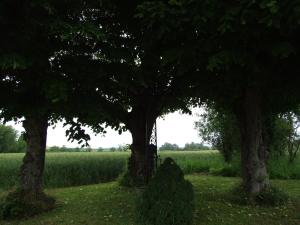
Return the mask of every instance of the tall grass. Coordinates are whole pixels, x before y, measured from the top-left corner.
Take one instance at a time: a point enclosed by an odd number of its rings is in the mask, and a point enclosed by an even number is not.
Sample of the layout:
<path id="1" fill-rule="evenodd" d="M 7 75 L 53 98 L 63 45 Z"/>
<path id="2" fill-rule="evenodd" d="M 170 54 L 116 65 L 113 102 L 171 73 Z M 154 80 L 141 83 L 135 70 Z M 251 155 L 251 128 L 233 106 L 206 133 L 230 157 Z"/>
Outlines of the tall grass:
<path id="1" fill-rule="evenodd" d="M 270 178 L 273 179 L 300 179 L 300 155 L 298 155 L 298 156 L 293 163 L 290 163 L 288 157 L 286 156 L 281 157 L 281 158 L 269 160 L 268 165 L 268 169 Z"/>
<path id="2" fill-rule="evenodd" d="M 126 163 L 130 153 L 126 152 L 77 152 L 75 153 L 47 153 L 45 170 L 44 175 L 44 184 L 46 188 L 75 186 L 80 185 L 99 183 L 110 181 L 116 179 L 119 175 L 123 173 L 126 167 Z M 165 151 L 160 153 L 160 161 L 167 157 L 172 157 L 182 169 L 185 174 L 198 173 L 207 173 L 225 176 L 240 176 L 240 163 L 237 156 L 232 163 L 228 164 L 224 162 L 222 156 L 216 151 L 181 151 L 177 152 Z M 19 178 L 18 179 L 19 170 L 24 154 L 19 153 L 13 154 L 0 154 L 0 189 L 8 189 L 17 185 Z M 270 160 L 268 164 L 268 170 L 271 178 L 284 179 L 300 179 L 300 158 L 299 156 L 293 164 L 289 164 L 287 158 L 284 157 L 276 160 Z"/>
<path id="3" fill-rule="evenodd" d="M 161 162 L 164 158 L 169 157 L 173 158 L 176 162 L 181 168 L 185 174 L 198 173 L 208 173 L 214 170 L 220 169 L 225 167 L 226 165 L 222 157 L 219 153 L 218 151 L 208 150 L 204 150 L 202 151 L 181 151 L 177 152 L 173 151 L 165 151 L 161 153 L 160 152 L 160 156 Z"/>
<path id="4" fill-rule="evenodd" d="M 116 179 L 124 170 L 126 165 L 126 160 L 128 157 L 128 153 L 48 153 L 46 156 L 46 162 L 44 174 L 44 184 L 46 188 L 59 187 L 64 187 L 105 182 Z M 0 188 L 3 189 L 11 188 L 13 186 L 17 185 L 18 181 L 19 168 L 22 162 L 23 154 L 0 154 Z"/>

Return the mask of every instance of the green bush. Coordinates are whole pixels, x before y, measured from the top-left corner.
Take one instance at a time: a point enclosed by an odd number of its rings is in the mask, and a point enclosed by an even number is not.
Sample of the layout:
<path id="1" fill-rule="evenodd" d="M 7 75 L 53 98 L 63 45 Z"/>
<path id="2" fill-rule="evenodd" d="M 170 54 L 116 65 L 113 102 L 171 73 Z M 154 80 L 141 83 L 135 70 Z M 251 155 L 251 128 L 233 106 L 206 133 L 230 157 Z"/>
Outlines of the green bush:
<path id="1" fill-rule="evenodd" d="M 188 225 L 192 224 L 194 207 L 194 196 L 192 184 L 185 180 L 183 173 L 179 166 L 170 158 L 166 158 L 162 165 L 158 169 L 154 177 L 144 191 L 137 205 L 138 219 L 142 224 L 161 225 Z"/>

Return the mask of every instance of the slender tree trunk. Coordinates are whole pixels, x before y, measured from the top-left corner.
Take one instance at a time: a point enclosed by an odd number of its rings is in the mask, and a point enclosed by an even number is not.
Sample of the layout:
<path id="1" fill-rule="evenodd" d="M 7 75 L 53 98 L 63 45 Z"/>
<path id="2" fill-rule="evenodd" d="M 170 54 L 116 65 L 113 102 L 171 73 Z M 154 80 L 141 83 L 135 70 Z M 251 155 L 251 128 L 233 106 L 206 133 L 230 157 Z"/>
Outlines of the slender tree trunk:
<path id="1" fill-rule="evenodd" d="M 150 140 L 156 117 L 155 113 L 146 112 L 143 110 L 136 110 L 132 112 L 131 117 L 128 124 L 129 128 L 132 135 L 132 142 L 131 149 L 132 153 L 129 168 L 129 172 L 132 178 L 137 180 L 141 183 L 146 184 L 152 176 L 154 168 L 155 152 L 156 149 L 150 145 Z"/>
<path id="2" fill-rule="evenodd" d="M 241 148 L 242 176 L 243 180 L 243 184 L 246 190 L 250 197 L 256 195 L 269 186 L 269 182 L 267 170 L 266 165 L 266 158 L 267 148 L 264 142 L 264 121 L 262 109 L 260 93 L 255 89 L 247 89 L 245 95 L 242 108 L 237 115 L 241 132 L 241 140 L 242 144 Z"/>
<path id="3" fill-rule="evenodd" d="M 29 116 L 24 119 L 23 125 L 26 132 L 25 139 L 27 143 L 27 147 L 25 156 L 23 160 L 23 164 L 21 167 L 21 180 L 20 185 L 21 189 L 24 193 L 37 195 L 43 192 L 43 175 L 45 160 L 45 156 L 47 135 L 48 121 L 47 116 L 41 117 L 43 116 L 34 117 L 36 116 Z"/>

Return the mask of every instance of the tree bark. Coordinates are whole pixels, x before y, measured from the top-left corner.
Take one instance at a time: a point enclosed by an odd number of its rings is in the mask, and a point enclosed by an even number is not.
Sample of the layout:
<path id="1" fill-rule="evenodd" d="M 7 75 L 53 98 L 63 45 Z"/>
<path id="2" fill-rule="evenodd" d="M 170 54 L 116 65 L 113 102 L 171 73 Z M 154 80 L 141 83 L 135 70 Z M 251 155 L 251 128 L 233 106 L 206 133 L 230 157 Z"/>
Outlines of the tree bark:
<path id="1" fill-rule="evenodd" d="M 131 149 L 132 153 L 129 168 L 129 172 L 132 178 L 137 180 L 142 183 L 147 184 L 149 180 L 153 174 L 155 162 L 156 149 L 155 146 L 150 145 L 150 140 L 155 121 L 157 117 L 154 112 L 147 111 L 139 109 L 139 110 L 136 109 L 131 112 L 131 116 L 128 122 L 128 126 L 132 136 L 132 142 Z"/>
<path id="2" fill-rule="evenodd" d="M 242 172 L 243 184 L 246 191 L 250 197 L 255 196 L 270 185 L 266 165 L 267 151 L 264 138 L 264 118 L 262 108 L 261 95 L 257 89 L 253 89 L 247 88 L 243 101 L 243 105 L 237 116 L 239 123 L 241 134 L 241 152 Z"/>
<path id="3" fill-rule="evenodd" d="M 45 160 L 45 156 L 47 135 L 48 121 L 47 116 L 27 116 L 23 123 L 24 128 L 26 132 L 25 136 L 25 140 L 27 143 L 27 147 L 25 156 L 23 160 L 23 164 L 21 167 L 21 177 L 20 186 L 21 190 L 25 193 L 32 194 L 39 194 L 43 192 L 43 175 Z"/>

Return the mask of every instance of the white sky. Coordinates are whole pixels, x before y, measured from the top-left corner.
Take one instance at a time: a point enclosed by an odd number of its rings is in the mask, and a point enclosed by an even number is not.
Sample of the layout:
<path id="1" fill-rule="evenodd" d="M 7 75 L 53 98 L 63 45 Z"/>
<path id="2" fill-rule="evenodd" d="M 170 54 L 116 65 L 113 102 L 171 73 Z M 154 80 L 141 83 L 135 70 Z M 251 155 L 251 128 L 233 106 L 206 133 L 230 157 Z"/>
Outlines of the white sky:
<path id="1" fill-rule="evenodd" d="M 198 120 L 197 114 L 201 113 L 203 111 L 200 108 L 192 110 L 193 114 L 191 115 L 182 114 L 178 112 L 172 113 L 158 119 L 157 124 L 158 146 L 160 146 L 166 142 L 174 143 L 182 147 L 186 144 L 184 143 L 195 142 L 200 143 L 201 139 L 194 128 L 194 122 Z M 121 136 L 117 132 L 109 128 L 105 136 L 101 135 L 94 136 L 91 131 L 87 129 L 88 132 L 91 136 L 91 140 L 89 143 L 91 148 L 104 147 L 102 148 L 115 147 L 125 144 L 130 144 L 132 139 L 131 138 L 131 134 L 128 132 L 124 132 Z M 75 142 L 68 142 L 65 136 L 65 128 L 63 128 L 62 123 L 58 123 L 55 127 L 48 128 L 48 133 L 47 146 L 62 146 L 64 145 L 68 147 L 81 147 Z M 22 125 L 20 123 L 15 125 L 12 121 L 7 124 L 11 125 L 20 132 L 23 131 Z"/>

